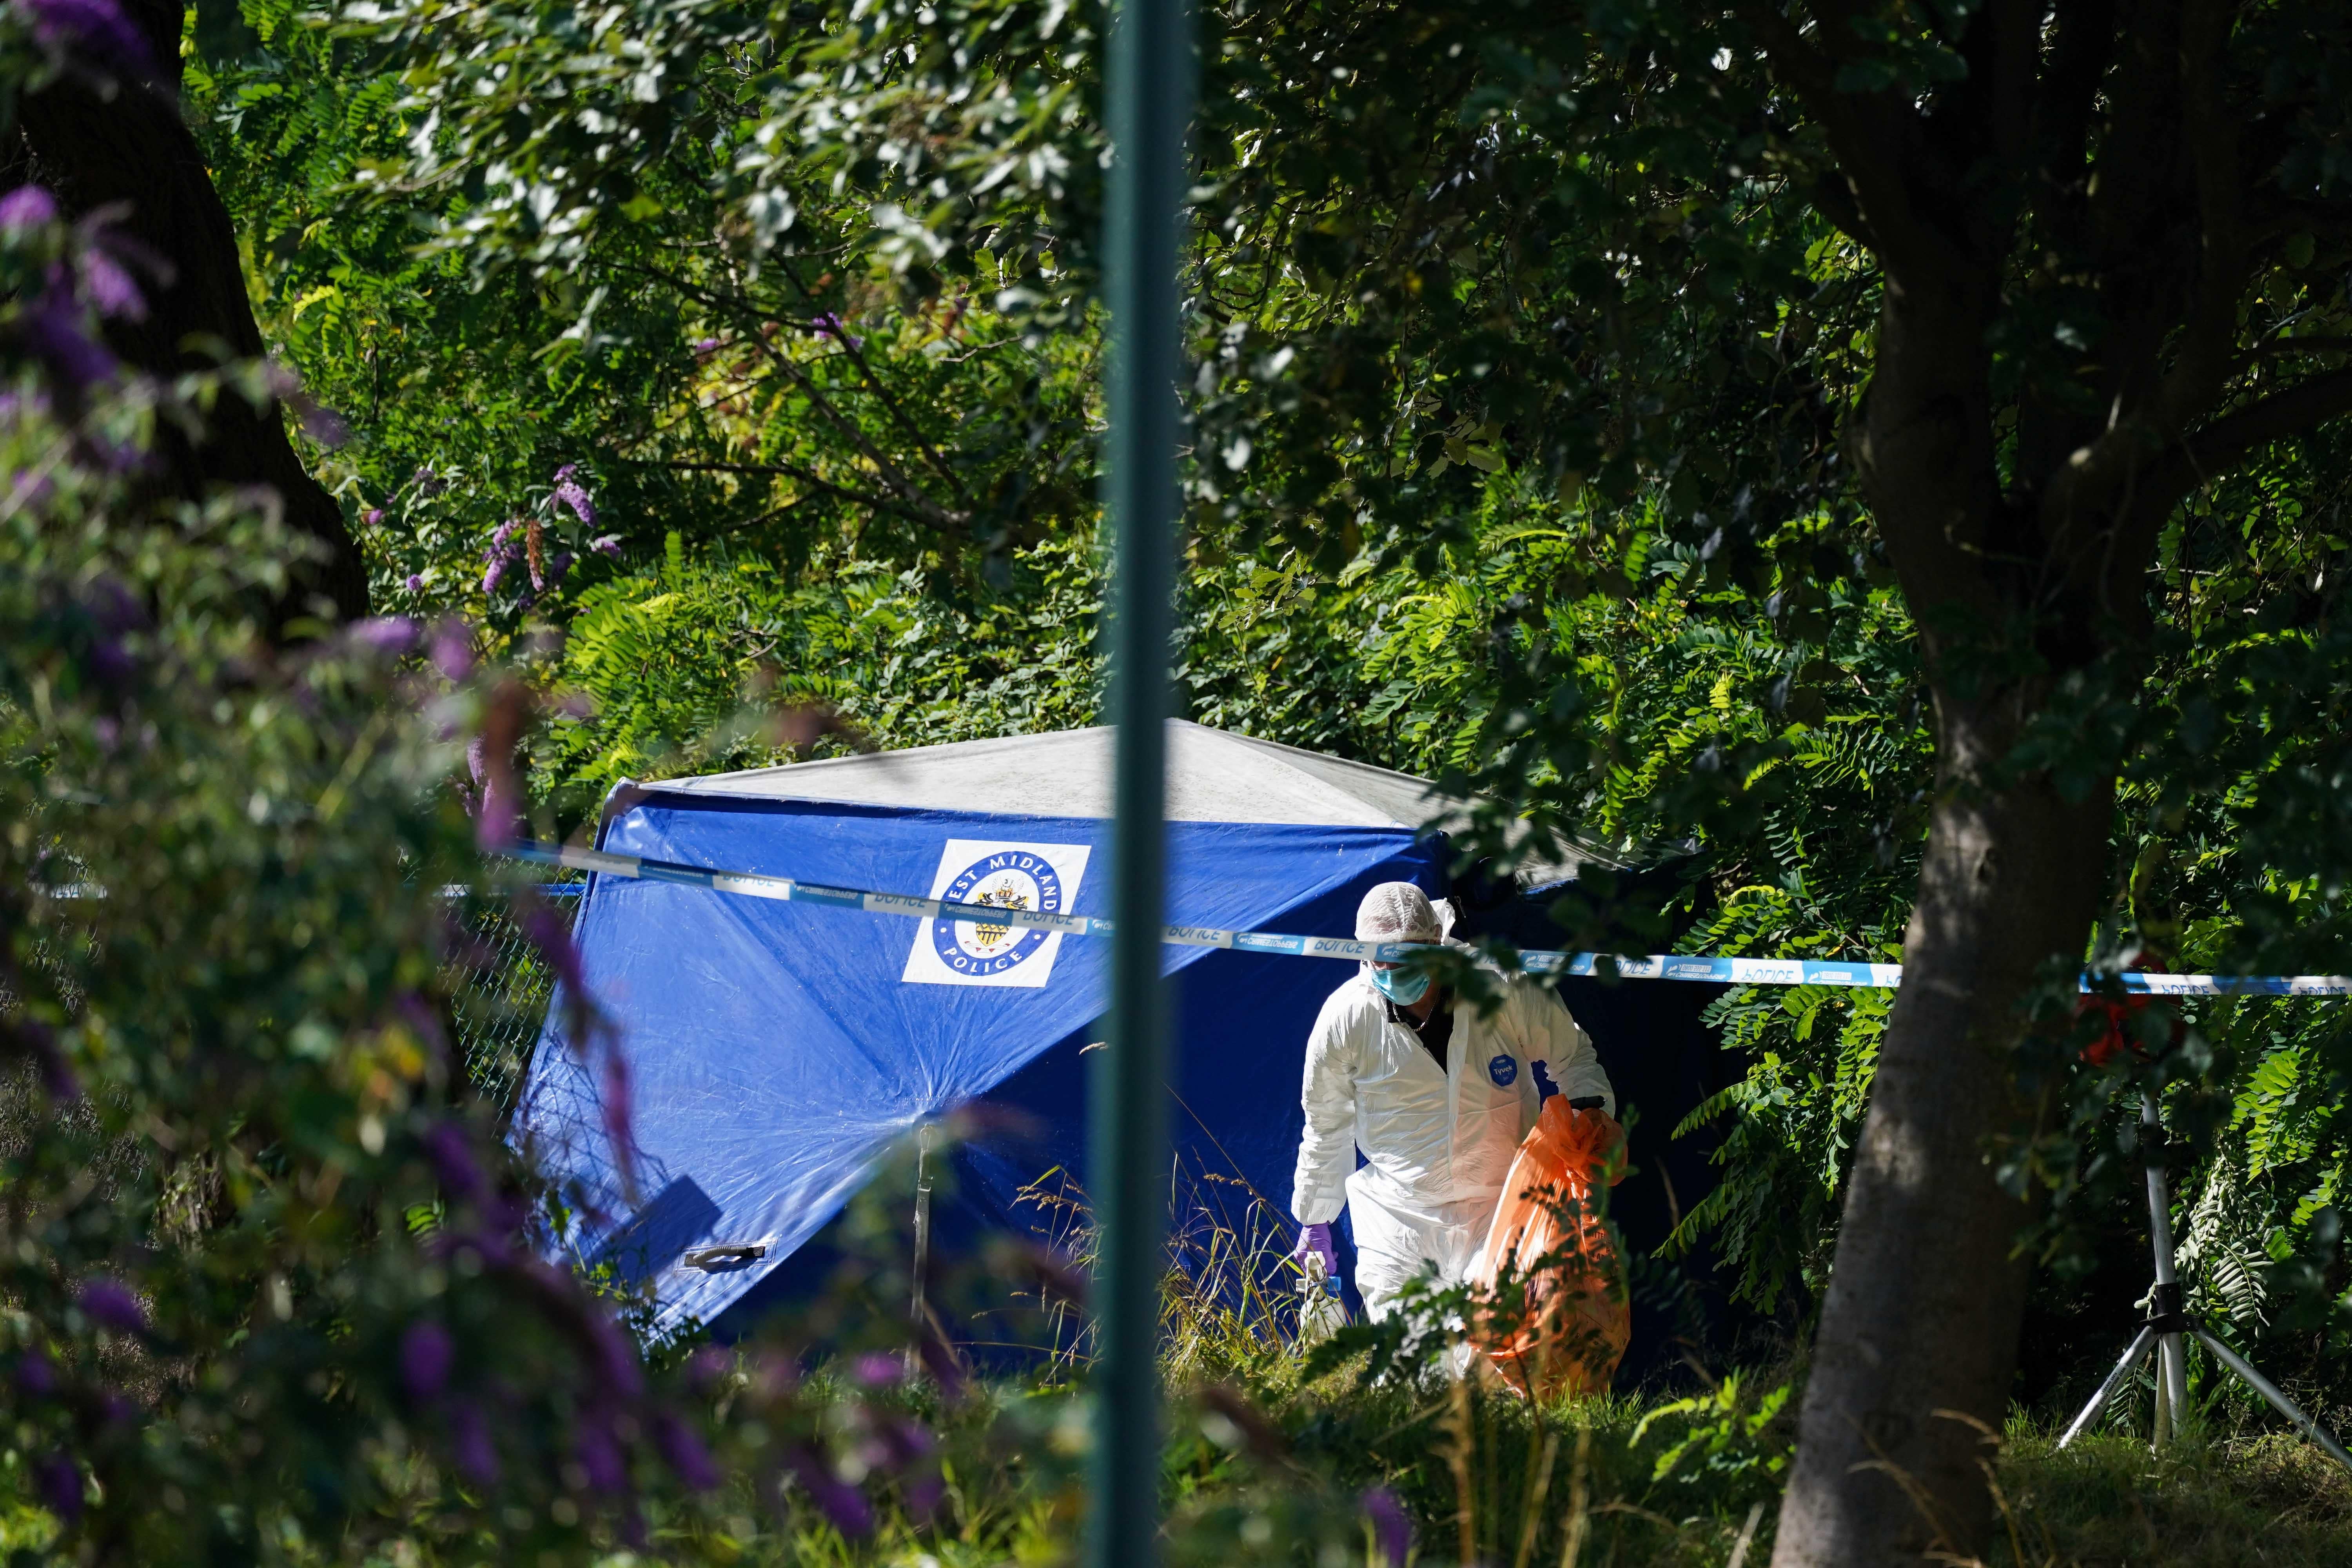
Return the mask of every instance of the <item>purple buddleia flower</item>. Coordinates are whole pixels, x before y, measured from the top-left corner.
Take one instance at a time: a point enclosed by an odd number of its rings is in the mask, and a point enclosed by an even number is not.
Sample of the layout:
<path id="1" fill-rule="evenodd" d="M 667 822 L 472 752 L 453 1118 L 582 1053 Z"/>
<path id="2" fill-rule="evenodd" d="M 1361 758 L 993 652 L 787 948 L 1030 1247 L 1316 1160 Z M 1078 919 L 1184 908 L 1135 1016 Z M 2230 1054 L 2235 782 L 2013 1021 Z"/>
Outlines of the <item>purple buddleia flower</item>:
<path id="1" fill-rule="evenodd" d="M 603 1392 L 622 1399 L 634 1399 L 644 1391 L 643 1373 L 634 1343 L 625 1332 L 597 1307 L 591 1305 L 584 1310 L 584 1324 L 593 1347 L 593 1369 Z"/>
<path id="2" fill-rule="evenodd" d="M 119 366 L 115 355 L 84 331 L 82 313 L 57 277 L 52 278 L 53 286 L 30 300 L 17 318 L 26 345 L 57 378 L 76 390 L 85 389 L 113 377 Z"/>
<path id="3" fill-rule="evenodd" d="M 625 1179 L 634 1181 L 634 1157 L 632 1095 L 631 1079 L 626 1060 L 616 1046 L 607 1048 L 603 1055 L 600 1100 L 604 1126 Z"/>
<path id="4" fill-rule="evenodd" d="M 520 526 L 520 520 L 509 519 L 499 525 L 491 533 L 488 546 L 485 553 L 487 559 L 495 553 L 503 552 L 514 537 Z"/>
<path id="5" fill-rule="evenodd" d="M 97 430 L 85 428 L 80 437 L 82 447 L 94 463 L 111 473 L 128 474 L 151 466 L 148 453 L 135 441 L 111 439 Z"/>
<path id="6" fill-rule="evenodd" d="M 439 1121 L 428 1129 L 419 1139 L 436 1170 L 436 1178 L 445 1194 L 460 1203 L 474 1201 L 486 1190 L 488 1185 L 462 1128 L 451 1121 Z"/>
<path id="7" fill-rule="evenodd" d="M 127 684 L 136 672 L 136 663 L 122 640 L 123 634 L 146 625 L 144 610 L 137 597 L 120 582 L 109 576 L 94 579 L 84 591 L 82 605 L 97 630 L 84 655 L 83 665 L 92 679 L 105 686 L 118 689 Z"/>
<path id="8" fill-rule="evenodd" d="M 431 1049 L 446 1065 L 448 1056 L 446 1041 L 440 1019 L 433 1008 L 414 990 L 403 990 L 394 997 L 394 1009 L 398 1020 L 419 1043 Z"/>
<path id="9" fill-rule="evenodd" d="M 362 522 L 366 527 L 381 527 L 386 519 L 383 510 L 380 508 L 369 508 L 362 513 Z"/>
<path id="10" fill-rule="evenodd" d="M 101 637 L 93 640 L 85 654 L 83 663 L 91 678 L 103 686 L 118 688 L 127 684 L 135 671 L 135 663 L 118 637 Z"/>
<path id="11" fill-rule="evenodd" d="M 867 1388 L 879 1388 L 892 1386 L 903 1380 L 906 1371 L 905 1362 L 899 1357 L 882 1352 L 867 1352 L 858 1356 L 853 1365 L 853 1378 Z"/>
<path id="12" fill-rule="evenodd" d="M 286 399 L 296 413 L 304 434 L 318 446 L 332 450 L 347 445 L 352 438 L 351 429 L 341 415 L 320 404 L 308 395 L 298 390 Z"/>
<path id="13" fill-rule="evenodd" d="M 147 1327 L 144 1310 L 132 1292 L 119 1281 L 103 1276 L 85 1283 L 76 1300 L 82 1312 L 100 1327 L 123 1334 L 142 1334 Z"/>
<path id="14" fill-rule="evenodd" d="M 938 1447 L 938 1439 L 929 1426 L 910 1415 L 893 1418 L 889 1426 L 889 1439 L 901 1458 L 903 1465 L 935 1455 Z"/>
<path id="15" fill-rule="evenodd" d="M 126 269 L 104 251 L 94 247 L 83 251 L 79 258 L 83 291 L 102 317 L 138 322 L 147 319 L 147 304 L 143 295 Z"/>
<path id="16" fill-rule="evenodd" d="M 757 1354 L 749 1369 L 750 1381 L 761 1397 L 772 1402 L 789 1400 L 796 1395 L 802 1383 L 802 1368 L 794 1356 L 769 1352 Z"/>
<path id="17" fill-rule="evenodd" d="M 496 1483 L 501 1471 L 496 1447 L 481 1410 L 471 1402 L 458 1402 L 447 1412 L 452 1457 L 462 1477 L 479 1487 L 488 1487 Z"/>
<path id="18" fill-rule="evenodd" d="M 707 1395 L 712 1394 L 730 1377 L 734 1369 L 734 1354 L 728 1347 L 707 1345 L 689 1357 L 685 1373 L 688 1385 L 697 1393 Z"/>
<path id="19" fill-rule="evenodd" d="M 564 917 L 550 902 L 535 896 L 525 905 L 520 923 L 524 935 L 540 952 L 559 983 L 583 995 L 588 990 L 581 957 Z"/>
<path id="20" fill-rule="evenodd" d="M 139 596 L 119 579 L 110 575 L 100 575 L 91 579 L 85 592 L 85 602 L 97 622 L 110 632 L 121 632 L 145 626 L 148 623 L 146 609 Z"/>
<path id="21" fill-rule="evenodd" d="M 68 1526 L 78 1521 L 84 1509 L 84 1483 L 79 1467 L 69 1454 L 58 1450 L 37 1460 L 33 1466 L 36 1493 L 43 1505 L 62 1523 Z"/>
<path id="22" fill-rule="evenodd" d="M 414 620 L 401 616 L 381 616 L 362 620 L 352 626 L 351 634 L 354 641 L 372 649 L 396 656 L 407 653 L 416 647 L 421 631 Z"/>
<path id="23" fill-rule="evenodd" d="M 862 348 L 864 338 L 846 331 L 841 319 L 836 313 L 825 312 L 812 319 L 811 328 L 819 337 L 829 336 L 846 344 L 854 350 Z"/>
<path id="24" fill-rule="evenodd" d="M 454 682 L 466 679 L 475 667 L 471 630 L 462 622 L 453 618 L 442 622 L 436 627 L 432 637 L 430 659 L 444 678 Z M 413 576 L 410 580 L 412 588 L 421 586 L 421 579 Z"/>
<path id="25" fill-rule="evenodd" d="M 938 1474 L 927 1472 L 907 1483 L 902 1493 L 908 1512 L 919 1521 L 927 1520 L 937 1512 L 944 1498 L 944 1482 Z"/>
<path id="26" fill-rule="evenodd" d="M 928 1427 L 909 1417 L 882 1416 L 857 1448 L 869 1472 L 898 1476 L 935 1453 L 936 1441 Z"/>
<path id="27" fill-rule="evenodd" d="M 595 521 L 595 510 L 586 491 L 575 481 L 567 479 L 560 481 L 553 489 L 552 500 L 571 509 L 583 526 L 593 526 Z"/>
<path id="28" fill-rule="evenodd" d="M 599 1423 L 592 1422 L 579 1430 L 574 1438 L 574 1453 L 591 1489 L 609 1499 L 627 1490 L 626 1468 L 623 1454 L 610 1429 Z"/>
<path id="29" fill-rule="evenodd" d="M 506 1194 L 492 1194 L 480 1205 L 486 1232 L 509 1244 L 521 1235 L 531 1216 L 529 1207 L 520 1198 Z M 585 1215 L 588 1211 L 583 1207 L 581 1211 Z"/>
<path id="30" fill-rule="evenodd" d="M 56 1040 L 53 1031 L 39 1020 L 26 1020 L 15 1026 L 18 1044 L 32 1054 L 37 1063 L 45 1089 L 51 1099 L 63 1103 L 79 1100 L 81 1090 L 77 1078 Z M 103 744 L 109 742 L 108 735 L 101 730 L 99 737 Z M 112 722 L 102 718 L 97 723 L 105 724 Z"/>
<path id="31" fill-rule="evenodd" d="M 412 574 L 404 580 L 404 589 L 412 594 L 420 593 L 424 587 L 424 579 L 421 574 Z"/>
<path id="32" fill-rule="evenodd" d="M 437 1321 L 424 1320 L 412 1323 L 403 1333 L 398 1352 L 402 1382 L 411 1400 L 420 1405 L 428 1405 L 443 1392 L 455 1362 L 456 1343 L 448 1330 Z"/>
<path id="33" fill-rule="evenodd" d="M 1409 1515 L 1394 1492 L 1386 1487 L 1372 1487 L 1361 1493 L 1360 1506 L 1371 1529 L 1384 1568 L 1404 1568 L 1412 1544 L 1412 1529 Z"/>
<path id="34" fill-rule="evenodd" d="M 607 1047 L 597 1083 L 597 1098 L 604 1110 L 604 1137 L 612 1141 L 612 1153 L 628 1180 L 635 1180 L 635 1139 L 629 1132 L 634 1111 L 630 1108 L 630 1080 L 628 1077 L 628 1058 L 622 1055 L 617 1044 Z"/>
<path id="35" fill-rule="evenodd" d="M 16 1374 L 16 1386 L 30 1400 L 45 1400 L 54 1395 L 59 1387 L 59 1379 L 55 1365 L 46 1354 L 36 1349 L 28 1352 L 19 1361 Z"/>
<path id="36" fill-rule="evenodd" d="M 517 799 L 510 770 L 491 768 L 480 781 L 481 790 L 476 818 L 477 847 L 490 854 L 503 854 L 518 841 L 521 806 Z"/>
<path id="37" fill-rule="evenodd" d="M 41 228 L 56 221 L 58 214 L 55 197 L 44 188 L 34 184 L 26 184 L 10 191 L 0 198 L 0 234 L 13 236 Z"/>
<path id="38" fill-rule="evenodd" d="M 597 537 L 591 541 L 589 547 L 592 551 L 617 559 L 621 553 L 621 542 L 618 535 L 608 534 Z"/>
<path id="39" fill-rule="evenodd" d="M 656 1447 L 681 1483 L 690 1490 L 708 1491 L 720 1486 L 723 1477 L 700 1436 L 684 1420 L 674 1413 L 664 1412 L 654 1416 L 652 1434 Z"/>
<path id="40" fill-rule="evenodd" d="M 961 1355 L 941 1331 L 935 1319 L 928 1315 L 918 1327 L 916 1348 L 924 1366 L 945 1397 L 951 1401 L 960 1400 L 967 1389 L 969 1379 Z"/>
<path id="41" fill-rule="evenodd" d="M 502 554 L 492 559 L 487 568 L 482 580 L 481 587 L 486 595 L 496 594 L 511 563 L 510 558 Z"/>
<path id="42" fill-rule="evenodd" d="M 549 561 L 547 574 L 550 584 L 560 584 L 576 559 L 571 552 L 559 551 Z"/>
<path id="43" fill-rule="evenodd" d="M 796 1479 L 825 1517 L 846 1540 L 863 1541 L 874 1529 L 874 1514 L 870 1503 L 857 1489 L 842 1480 L 812 1446 L 801 1443 L 791 1449 L 786 1458 Z"/>
<path id="44" fill-rule="evenodd" d="M 112 0 L 17 0 L 22 8 L 33 19 L 33 30 L 42 42 L 55 47 L 77 47 L 95 62 L 143 76 L 152 70 L 152 54 L 145 38 Z"/>

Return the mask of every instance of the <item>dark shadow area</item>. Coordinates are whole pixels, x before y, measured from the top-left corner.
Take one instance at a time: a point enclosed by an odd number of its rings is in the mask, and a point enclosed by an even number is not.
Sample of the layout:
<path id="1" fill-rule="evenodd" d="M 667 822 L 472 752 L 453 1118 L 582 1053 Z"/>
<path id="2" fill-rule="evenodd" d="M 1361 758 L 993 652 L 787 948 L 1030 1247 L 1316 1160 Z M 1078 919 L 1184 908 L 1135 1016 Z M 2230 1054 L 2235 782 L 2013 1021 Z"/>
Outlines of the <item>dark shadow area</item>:
<path id="1" fill-rule="evenodd" d="M 1701 1016 L 1727 988 L 1718 984 L 1570 976 L 1559 981 L 1559 995 L 1592 1042 L 1618 1097 L 1620 1120 L 1628 1123 L 1629 1173 L 1610 1196 L 1610 1215 L 1627 1250 L 1633 1288 L 1632 1337 L 1616 1382 L 1621 1388 L 1689 1381 L 1686 1358 L 1696 1357 L 1712 1370 L 1765 1324 L 1759 1315 L 1730 1302 L 1711 1250 L 1703 1241 L 1682 1258 L 1655 1258 L 1681 1218 L 1713 1189 L 1719 1131 L 1705 1125 L 1678 1139 L 1673 1131 L 1699 1105 L 1738 1078 L 1739 1070 Z M 1458 936 L 1493 938 L 1524 950 L 1559 950 L 1572 940 L 1552 913 L 1564 896 L 1584 922 L 1610 923 L 1612 910 L 1658 907 L 1678 886 L 1674 871 L 1664 868 L 1642 873 L 1611 872 L 1522 892 L 1495 887 L 1474 871 L 1454 882 Z M 1660 933 L 1666 948 L 1678 930 Z"/>
<path id="2" fill-rule="evenodd" d="M 638 1212 L 602 1241 L 589 1259 L 591 1268 L 609 1267 L 619 1279 L 633 1286 L 658 1276 L 691 1248 L 709 1238 L 721 1215 L 719 1207 L 689 1175 L 670 1180 Z"/>

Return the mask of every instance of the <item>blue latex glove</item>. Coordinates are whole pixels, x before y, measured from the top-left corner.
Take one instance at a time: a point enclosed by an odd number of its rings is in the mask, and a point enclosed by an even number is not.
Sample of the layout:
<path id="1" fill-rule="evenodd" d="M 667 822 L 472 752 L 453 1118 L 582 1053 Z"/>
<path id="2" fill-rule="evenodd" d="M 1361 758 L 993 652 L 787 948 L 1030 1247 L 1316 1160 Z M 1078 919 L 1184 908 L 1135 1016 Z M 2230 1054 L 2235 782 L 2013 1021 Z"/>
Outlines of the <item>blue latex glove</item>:
<path id="1" fill-rule="evenodd" d="M 1339 1277 L 1331 1225 L 1327 1222 L 1302 1226 L 1298 1244 L 1293 1256 L 1303 1262 L 1309 1255 L 1319 1255 L 1324 1264 L 1326 1277 L 1334 1280 Z"/>

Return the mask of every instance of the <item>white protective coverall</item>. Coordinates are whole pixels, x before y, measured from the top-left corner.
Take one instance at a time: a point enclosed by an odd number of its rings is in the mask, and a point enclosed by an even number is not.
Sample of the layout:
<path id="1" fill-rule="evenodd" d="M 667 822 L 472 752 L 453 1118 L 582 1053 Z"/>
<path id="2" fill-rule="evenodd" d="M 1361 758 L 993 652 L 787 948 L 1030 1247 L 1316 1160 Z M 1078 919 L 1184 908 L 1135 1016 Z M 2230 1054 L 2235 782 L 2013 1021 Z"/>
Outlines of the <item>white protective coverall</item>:
<path id="1" fill-rule="evenodd" d="M 1614 1093 L 1586 1034 L 1555 995 L 1522 975 L 1503 982 L 1503 1003 L 1491 1016 L 1457 998 L 1444 1071 L 1406 1018 L 1360 968 L 1325 1002 L 1309 1037 L 1302 1093 L 1306 1123 L 1296 1173 L 1291 1211 L 1302 1224 L 1328 1223 L 1349 1207 L 1359 1254 L 1354 1281 L 1372 1319 L 1385 1318 L 1407 1281 L 1433 1261 L 1444 1283 L 1459 1283 L 1483 1247 L 1519 1142 L 1535 1123 L 1540 1102 L 1538 1067 L 1570 1099 L 1599 1096 L 1613 1117 Z M 1355 1167 L 1358 1149 L 1369 1163 Z"/>

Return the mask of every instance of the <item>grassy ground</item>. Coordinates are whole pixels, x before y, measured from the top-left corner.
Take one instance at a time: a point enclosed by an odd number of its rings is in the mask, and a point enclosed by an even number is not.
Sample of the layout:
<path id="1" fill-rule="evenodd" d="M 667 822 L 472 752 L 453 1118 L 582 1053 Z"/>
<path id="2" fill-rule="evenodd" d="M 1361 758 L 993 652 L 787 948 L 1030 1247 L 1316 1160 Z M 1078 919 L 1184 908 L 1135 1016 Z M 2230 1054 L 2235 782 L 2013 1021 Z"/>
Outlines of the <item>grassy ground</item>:
<path id="1" fill-rule="evenodd" d="M 1535 1406 L 1499 1386 L 1397 1378 L 1368 1384 L 1347 1368 L 1310 1382 L 1300 1356 L 1265 1333 L 1286 1305 L 1252 1299 L 1245 1313 L 1172 1272 L 1162 1324 L 1167 1335 L 1169 1559 L 1173 1567 L 1387 1568 L 1380 1516 L 1391 1498 L 1410 1527 L 1413 1563 L 1509 1568 L 1763 1568 L 1769 1557 L 1796 1403 L 1781 1371 L 1728 1379 L 1710 1394 L 1664 1404 L 1612 1395 Z M 1983 1568 L 2218 1568 L 2223 1564 L 2352 1565 L 2352 1479 L 2305 1442 L 2261 1429 L 2153 1454 L 2144 1440 L 2098 1434 L 2061 1454 L 2046 1426 L 2021 1415 L 1988 1455 L 2000 1529 Z M 790 1488 L 789 1520 L 756 1505 L 747 1485 L 717 1540 L 709 1524 L 677 1527 L 677 1555 L 791 1568 L 877 1564 L 954 1568 L 1071 1562 L 1082 1511 L 1089 1416 L 1073 1361 L 1058 1361 L 1036 1380 L 982 1384 L 961 1405 L 942 1406 L 925 1390 L 890 1390 L 937 1431 L 945 1500 L 919 1524 L 885 1487 L 877 1532 L 847 1542 Z M 851 1431 L 877 1392 L 835 1384 Z M 1250 1247 L 1225 1237 L 1238 1279 L 1256 1277 Z"/>
<path id="2" fill-rule="evenodd" d="M 1367 1488 L 1390 1488 L 1412 1518 L 1414 1563 L 1514 1568 L 1761 1568 L 1769 1557 L 1787 1420 L 1745 1394 L 1662 1415 L 1623 1398 L 1593 1398 L 1538 1411 L 1510 1394 L 1467 1388 L 1352 1387 L 1344 1376 L 1300 1388 L 1272 1365 L 1260 1376 L 1211 1385 L 1172 1407 L 1167 1479 L 1174 1564 L 1286 1563 L 1336 1568 L 1386 1563 L 1363 1500 Z M 2219 1568 L 2225 1564 L 2352 1564 L 2352 1479 L 2294 1437 L 2269 1434 L 2178 1448 L 2159 1458 L 2129 1437 L 2095 1436 L 2066 1452 L 2021 1421 L 2005 1437 L 1992 1468 L 2002 1528 L 1985 1568 Z M 920 1529 L 892 1514 L 874 1539 L 856 1543 L 801 1511 L 780 1531 L 746 1502 L 730 1540 L 687 1530 L 687 1552 L 776 1565 L 900 1564 L 926 1568 L 1068 1562 L 1076 1538 L 1086 1428 L 1084 1403 L 1067 1391 L 997 1384 L 956 1412 L 936 1412 L 951 1487 L 939 1515 Z"/>
<path id="3" fill-rule="evenodd" d="M 2154 1457 L 2144 1443 L 2109 1436 L 2091 1438 L 2061 1454 L 2044 1434 L 2014 1435 L 1999 1468 L 2009 1536 L 1993 1563 L 2024 1568 L 2231 1568 L 2243 1564 L 2352 1565 L 2352 1478 L 2300 1438 L 2281 1434 L 2233 1439 Z"/>
<path id="4" fill-rule="evenodd" d="M 1410 1524 L 1410 1562 L 1423 1568 L 1763 1568 L 1770 1556 L 1787 1411 L 1749 1392 L 1665 1409 L 1610 1396 L 1535 1408 L 1507 1393 L 1467 1387 L 1357 1386 L 1344 1374 L 1301 1387 L 1295 1360 L 1272 1358 L 1171 1402 L 1166 1476 L 1171 1568 L 1389 1568 L 1373 1489 L 1395 1497 Z M 848 1537 L 796 1487 L 786 1488 L 782 1515 L 746 1467 L 715 1509 L 656 1519 L 646 1550 L 606 1558 L 604 1568 L 698 1563 L 758 1568 L 997 1568 L 1072 1563 L 1082 1517 L 1088 1408 L 1072 1387 L 1005 1381 L 976 1385 L 962 1402 L 944 1407 L 928 1386 L 877 1392 L 820 1375 L 807 1386 L 813 1404 L 835 1409 L 845 1435 L 884 1405 L 920 1415 L 937 1435 L 942 1494 L 917 1518 L 912 1490 L 866 1478 L 877 1511 L 872 1533 Z M 2330 1568 L 2352 1564 L 2352 1479 L 2297 1437 L 2272 1433 L 2181 1446 L 2158 1457 L 2142 1441 L 2102 1434 L 2061 1454 L 2049 1434 L 2021 1418 L 2004 1436 L 1991 1471 L 2000 1528 L 1982 1568 Z M 53 1527 L 13 1494 L 0 1509 L 0 1555 L 39 1561 Z M 370 1557 L 370 1568 L 417 1568 L 444 1559 L 411 1549 Z"/>

